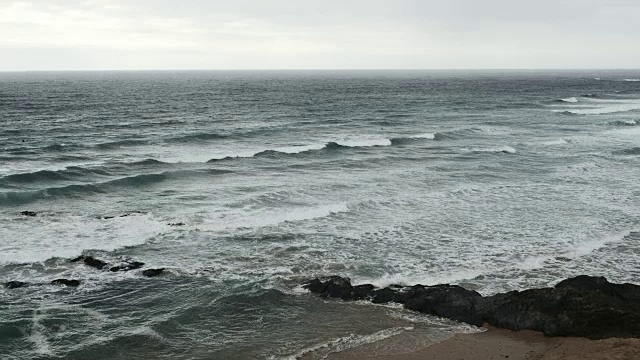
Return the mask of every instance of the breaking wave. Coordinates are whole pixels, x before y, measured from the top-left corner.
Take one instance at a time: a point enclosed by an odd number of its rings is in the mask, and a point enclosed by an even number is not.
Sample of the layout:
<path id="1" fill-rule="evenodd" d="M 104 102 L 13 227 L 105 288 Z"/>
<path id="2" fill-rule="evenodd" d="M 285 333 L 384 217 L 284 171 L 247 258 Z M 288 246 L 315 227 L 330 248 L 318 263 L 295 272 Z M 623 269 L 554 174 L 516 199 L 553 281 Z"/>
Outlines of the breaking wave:
<path id="1" fill-rule="evenodd" d="M 592 100 L 588 103 L 589 107 L 582 107 L 569 110 L 561 111 L 577 115 L 601 115 L 615 113 L 635 111 L 640 109 L 640 100 Z"/>
<path id="2" fill-rule="evenodd" d="M 194 141 L 203 141 L 220 139 L 224 139 L 228 137 L 228 136 L 216 133 L 206 132 L 196 133 L 183 135 L 166 139 L 165 142 L 176 143 L 188 143 Z"/>
<path id="3" fill-rule="evenodd" d="M 571 98 L 566 98 L 557 100 L 558 102 L 573 103 L 577 103 L 578 101 L 579 100 L 575 97 L 569 97 Z"/>
<path id="4" fill-rule="evenodd" d="M 147 144 L 147 141 L 141 140 L 118 140 L 120 141 L 107 142 L 95 145 L 96 148 L 105 150 L 112 149 L 116 149 L 121 147 L 134 146 L 144 145 Z"/>
<path id="5" fill-rule="evenodd" d="M 497 153 L 514 154 L 518 151 L 517 150 L 509 146 L 504 146 L 500 147 L 481 148 L 463 149 L 463 152 L 467 152 L 490 153 Z"/>
<path id="6" fill-rule="evenodd" d="M 640 147 L 632 147 L 634 148 L 624 149 L 616 152 L 616 154 L 623 155 L 640 155 Z"/>
<path id="7" fill-rule="evenodd" d="M 338 151 L 355 148 L 362 148 L 383 147 L 393 145 L 392 140 L 384 138 L 377 139 L 369 139 L 333 141 L 322 144 L 303 145 L 286 147 L 281 147 L 259 151 L 257 152 L 231 155 L 221 158 L 216 158 L 206 161 L 209 163 L 234 159 L 241 158 L 254 158 L 258 157 L 263 158 L 276 158 L 287 155 L 292 155 L 317 151 L 322 151 L 329 152 Z"/>
<path id="8" fill-rule="evenodd" d="M 142 187 L 161 182 L 171 178 L 183 178 L 203 174 L 208 176 L 212 174 L 225 174 L 231 172 L 227 170 L 220 170 L 210 169 L 206 171 L 188 170 L 169 171 L 161 173 L 151 174 L 139 174 L 102 182 L 75 184 L 58 187 L 51 187 L 39 190 L 17 191 L 12 191 L 0 193 L 0 205 L 12 205 L 27 204 L 39 200 L 48 198 L 71 197 L 75 197 L 94 194 L 105 193 L 124 187 Z M 48 172 L 46 175 L 35 175 L 38 176 L 49 176 Z"/>
<path id="9" fill-rule="evenodd" d="M 637 126 L 638 124 L 639 123 L 635 120 L 621 120 L 617 121 L 609 122 L 608 125 L 619 126 Z"/>
<path id="10" fill-rule="evenodd" d="M 140 161 L 128 163 L 118 163 L 106 164 L 99 166 L 86 167 L 80 166 L 70 166 L 57 170 L 45 169 L 29 172 L 11 174 L 0 178 L 0 185 L 10 186 L 43 182 L 70 181 L 79 181 L 86 180 L 90 177 L 106 177 L 115 175 L 115 170 L 123 168 L 129 169 L 131 168 L 167 165 L 164 162 L 153 159 L 146 159 Z"/>
<path id="11" fill-rule="evenodd" d="M 425 134 L 420 134 L 404 137 L 402 137 L 394 138 L 390 140 L 393 146 L 394 145 L 403 145 L 413 143 L 417 141 L 428 140 L 436 140 L 436 135 L 438 134 L 430 133 L 423 133 Z"/>

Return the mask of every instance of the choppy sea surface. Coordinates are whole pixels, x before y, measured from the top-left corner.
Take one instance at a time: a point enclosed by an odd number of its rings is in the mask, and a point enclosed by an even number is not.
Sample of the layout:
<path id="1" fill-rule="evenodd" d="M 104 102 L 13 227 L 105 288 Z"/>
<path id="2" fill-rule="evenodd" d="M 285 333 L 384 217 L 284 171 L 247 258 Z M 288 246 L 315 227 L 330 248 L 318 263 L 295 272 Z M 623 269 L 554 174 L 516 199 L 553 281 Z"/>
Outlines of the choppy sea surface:
<path id="1" fill-rule="evenodd" d="M 557 280 L 579 274 L 603 275 L 613 281 L 640 283 L 640 71 L 472 71 L 128 72 L 0 73 L 0 281 L 27 281 L 28 287 L 0 290 L 0 359 L 269 359 L 312 358 L 402 335 L 419 344 L 474 328 L 406 311 L 399 307 L 325 301 L 302 291 L 298 285 L 311 277 L 336 274 L 379 285 L 456 283 L 485 294 L 554 284 Z M 166 267 L 164 275 L 148 279 L 137 270 L 126 272 L 101 271 L 69 260 L 84 253 L 114 264 L 130 259 L 145 262 L 145 268 Z M 49 285 L 57 277 L 81 280 L 77 289 Z M 35 217 L 19 215 L 24 209 L 38 213 Z"/>

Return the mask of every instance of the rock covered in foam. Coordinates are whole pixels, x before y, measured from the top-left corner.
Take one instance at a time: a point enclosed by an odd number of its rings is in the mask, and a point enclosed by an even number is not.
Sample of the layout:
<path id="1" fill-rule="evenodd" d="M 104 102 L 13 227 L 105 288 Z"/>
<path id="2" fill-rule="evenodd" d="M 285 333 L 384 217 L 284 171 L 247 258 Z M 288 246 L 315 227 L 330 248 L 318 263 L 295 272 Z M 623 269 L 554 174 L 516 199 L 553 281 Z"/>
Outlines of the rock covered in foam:
<path id="1" fill-rule="evenodd" d="M 145 265 L 145 263 L 137 261 L 130 261 L 132 262 L 127 262 L 114 266 L 109 269 L 111 272 L 128 271 L 138 269 Z"/>
<path id="2" fill-rule="evenodd" d="M 474 291 L 467 290 L 457 285 L 448 285 L 399 287 L 395 286 L 379 289 L 370 284 L 352 286 L 349 279 L 335 276 L 324 279 L 315 279 L 305 283 L 303 287 L 324 297 L 339 298 L 345 300 L 357 300 L 368 299 L 375 303 L 383 303 L 394 302 L 404 304 L 405 308 L 478 326 L 487 323 L 493 326 L 513 330 L 531 330 L 540 331 L 549 336 L 576 336 L 598 339 L 614 337 L 640 337 L 640 286 L 632 284 L 616 284 L 608 282 L 604 277 L 593 277 L 584 275 L 560 281 L 555 287 L 508 292 L 485 297 Z"/>

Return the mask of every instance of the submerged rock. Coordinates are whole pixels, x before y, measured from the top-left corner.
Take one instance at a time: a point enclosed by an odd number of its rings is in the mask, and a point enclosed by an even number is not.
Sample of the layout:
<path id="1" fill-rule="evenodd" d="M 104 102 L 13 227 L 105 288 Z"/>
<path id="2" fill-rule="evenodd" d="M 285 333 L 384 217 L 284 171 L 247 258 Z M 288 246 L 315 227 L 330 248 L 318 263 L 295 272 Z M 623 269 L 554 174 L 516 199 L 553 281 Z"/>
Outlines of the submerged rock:
<path id="1" fill-rule="evenodd" d="M 131 211 L 133 212 L 126 213 L 119 215 L 111 215 L 103 216 L 102 219 L 112 219 L 117 217 L 119 218 L 128 217 L 134 215 L 141 214 L 145 214 L 141 211 Z"/>
<path id="2" fill-rule="evenodd" d="M 78 280 L 60 279 L 56 279 L 51 282 L 52 285 L 62 285 L 72 287 L 76 287 L 80 285 L 80 281 Z"/>
<path id="3" fill-rule="evenodd" d="M 133 262 L 129 262 L 114 266 L 109 269 L 111 272 L 126 271 L 134 270 L 140 268 L 145 265 L 145 263 L 137 261 L 131 261 Z"/>
<path id="4" fill-rule="evenodd" d="M 154 277 L 159 275 L 163 273 L 165 269 L 166 268 L 159 268 L 157 269 L 148 269 L 143 271 L 142 274 L 143 276 L 148 277 Z"/>
<path id="5" fill-rule="evenodd" d="M 576 336 L 598 339 L 613 337 L 640 337 L 640 286 L 632 284 L 612 284 L 603 277 L 580 276 L 561 281 L 555 287 L 508 292 L 485 297 L 478 293 L 456 285 L 448 285 L 400 287 L 395 286 L 379 289 L 370 284 L 352 286 L 349 279 L 337 276 L 333 276 L 325 279 L 315 279 L 303 284 L 304 288 L 323 297 L 339 298 L 343 300 L 355 300 L 368 299 L 375 303 L 383 303 L 394 302 L 404 304 L 405 308 L 478 326 L 487 323 L 493 326 L 513 330 L 531 330 L 540 331 L 549 336 Z"/>
<path id="6" fill-rule="evenodd" d="M 102 260 L 95 258 L 91 256 L 80 256 L 69 261 L 73 262 L 77 262 L 82 261 L 88 266 L 101 270 L 105 269 L 109 264 Z M 145 263 L 137 261 L 131 261 L 127 260 L 121 264 L 109 267 L 109 271 L 113 272 L 124 271 L 128 271 L 138 269 L 145 265 Z"/>
<path id="7" fill-rule="evenodd" d="M 101 260 L 93 257 L 92 256 L 88 256 L 83 259 L 84 264 L 86 264 L 86 265 L 97 269 L 100 270 L 104 269 L 107 265 L 107 262 Z"/>
<path id="8" fill-rule="evenodd" d="M 6 283 L 5 284 L 5 288 L 10 289 L 14 289 L 26 286 L 27 284 L 27 283 L 19 281 L 10 281 Z"/>

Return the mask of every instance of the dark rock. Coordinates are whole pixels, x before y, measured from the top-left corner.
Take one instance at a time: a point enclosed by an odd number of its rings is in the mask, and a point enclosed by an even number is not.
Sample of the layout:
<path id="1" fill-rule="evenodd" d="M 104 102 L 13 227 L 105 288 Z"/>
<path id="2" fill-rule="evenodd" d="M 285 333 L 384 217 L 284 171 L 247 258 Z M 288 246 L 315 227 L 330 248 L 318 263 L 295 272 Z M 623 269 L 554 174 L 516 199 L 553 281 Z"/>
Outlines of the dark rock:
<path id="1" fill-rule="evenodd" d="M 37 216 L 37 213 L 32 211 L 23 211 L 18 214 L 25 216 L 33 217 Z"/>
<path id="2" fill-rule="evenodd" d="M 588 291 L 593 290 L 597 290 L 601 291 L 606 290 L 611 290 L 614 286 L 614 284 L 609 283 L 605 277 L 596 277 L 581 275 L 576 277 L 567 279 L 564 280 L 555 285 L 555 289 L 569 288 Z"/>
<path id="3" fill-rule="evenodd" d="M 303 288 L 308 290 L 313 293 L 318 294 L 322 294 L 325 290 L 327 285 L 319 279 L 317 278 L 316 278 L 302 285 Z"/>
<path id="4" fill-rule="evenodd" d="M 177 222 L 175 223 L 169 223 L 168 226 L 176 227 L 185 226 L 185 223 L 181 222 Z"/>
<path id="5" fill-rule="evenodd" d="M 126 271 L 134 270 L 140 268 L 145 265 L 145 263 L 136 261 L 132 261 L 134 262 L 129 262 L 112 267 L 110 269 L 111 272 Z"/>
<path id="6" fill-rule="evenodd" d="M 317 278 L 303 284 L 303 288 L 307 289 L 312 292 L 318 294 L 323 297 L 331 297 L 340 298 L 344 300 L 357 300 L 366 299 L 374 288 L 373 285 L 368 284 L 356 286 L 352 286 L 349 278 L 345 278 L 337 276 L 334 276 L 327 278 L 323 281 Z"/>
<path id="7" fill-rule="evenodd" d="M 418 311 L 424 313 L 468 323 L 477 326 L 481 326 L 483 322 L 483 318 L 476 310 L 476 303 L 482 296 L 477 292 L 468 290 L 456 285 L 438 285 L 434 286 L 426 286 L 421 288 L 414 289 L 403 295 L 404 306 L 408 309 Z"/>
<path id="8" fill-rule="evenodd" d="M 555 287 L 503 293 L 483 298 L 478 292 L 468 290 L 456 285 L 443 285 L 429 286 L 417 285 L 403 288 L 396 286 L 377 290 L 371 283 L 353 287 L 348 278 L 333 276 L 324 280 L 316 279 L 307 282 L 303 287 L 323 297 L 339 298 L 345 300 L 356 300 L 369 299 L 375 303 L 383 303 L 394 302 L 403 304 L 408 309 L 437 316 L 460 321 L 479 326 L 485 323 L 498 327 L 513 330 L 531 330 L 540 331 L 549 336 L 576 336 L 597 339 L 613 337 L 640 337 L 640 286 L 632 284 L 612 284 L 603 277 L 580 276 L 561 281 Z"/>
<path id="9" fill-rule="evenodd" d="M 139 211 L 133 211 L 135 212 L 126 213 L 119 216 L 120 218 L 125 217 L 131 216 L 136 214 L 140 214 L 143 212 Z"/>
<path id="10" fill-rule="evenodd" d="M 484 298 L 478 308 L 487 322 L 495 326 L 513 330 L 529 329 L 543 332 L 546 336 L 576 336 L 597 339 L 613 337 L 640 337 L 640 285 L 610 283 L 602 277 L 579 276 L 559 282 L 554 288 L 533 289 L 520 292 L 515 291 Z"/>
<path id="11" fill-rule="evenodd" d="M 302 285 L 306 289 L 325 298 L 339 298 L 345 300 L 361 300 L 369 298 L 375 287 L 370 284 L 352 286 L 349 278 L 345 278 L 338 276 L 331 276 L 323 281 L 319 279 L 314 279 Z"/>
<path id="12" fill-rule="evenodd" d="M 572 261 L 571 259 L 566 257 L 559 256 L 554 258 L 558 261 L 568 262 Z"/>
<path id="13" fill-rule="evenodd" d="M 379 289 L 371 292 L 371 299 L 373 303 L 379 304 L 383 304 L 391 302 L 397 302 L 398 296 L 398 291 L 390 287 L 386 287 L 388 288 Z"/>
<path id="14" fill-rule="evenodd" d="M 364 285 L 360 285 L 352 287 L 352 299 L 355 300 L 361 300 L 370 299 L 371 295 L 371 294 L 375 288 L 376 287 L 370 284 L 362 284 Z"/>
<path id="15" fill-rule="evenodd" d="M 85 256 L 80 256 L 70 260 L 70 262 L 74 263 L 77 262 L 81 261 L 85 259 Z"/>
<path id="16" fill-rule="evenodd" d="M 352 286 L 349 278 L 344 278 L 337 276 L 335 276 L 330 278 L 327 282 L 327 287 L 322 295 L 326 297 L 336 298 L 340 298 L 344 300 L 352 300 Z"/>
<path id="17" fill-rule="evenodd" d="M 76 287 L 80 285 L 80 281 L 78 280 L 58 279 L 51 281 L 52 286 L 53 285 L 61 285 L 73 287 Z"/>
<path id="18" fill-rule="evenodd" d="M 87 265 L 94 268 L 101 270 L 108 265 L 107 264 L 107 263 L 99 259 L 95 258 L 91 256 L 86 256 L 88 257 L 84 257 L 83 262 Z"/>
<path id="19" fill-rule="evenodd" d="M 19 281 L 10 281 L 6 283 L 5 284 L 5 288 L 12 289 L 14 289 L 26 286 L 27 284 L 27 283 Z"/>
<path id="20" fill-rule="evenodd" d="M 143 214 L 143 212 L 141 211 L 131 211 L 133 212 L 126 213 L 119 215 L 111 215 L 103 216 L 102 219 L 112 219 L 117 217 L 124 218 L 122 217 L 127 217 L 138 214 Z"/>
<path id="21" fill-rule="evenodd" d="M 148 277 L 154 277 L 159 275 L 163 273 L 165 269 L 163 268 L 159 268 L 157 269 L 148 269 L 143 271 L 142 274 L 143 276 Z"/>

